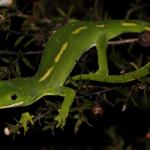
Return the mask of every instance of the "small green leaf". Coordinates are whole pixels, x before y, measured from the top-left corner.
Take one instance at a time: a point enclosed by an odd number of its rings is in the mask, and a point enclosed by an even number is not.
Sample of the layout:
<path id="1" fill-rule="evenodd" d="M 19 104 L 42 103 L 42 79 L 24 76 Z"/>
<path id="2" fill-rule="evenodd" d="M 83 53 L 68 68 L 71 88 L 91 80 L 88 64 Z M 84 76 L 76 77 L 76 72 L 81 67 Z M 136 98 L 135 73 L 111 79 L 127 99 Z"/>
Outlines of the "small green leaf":
<path id="1" fill-rule="evenodd" d="M 122 57 L 121 57 L 120 53 L 117 52 L 113 46 L 113 48 L 111 52 L 111 58 L 110 58 L 112 63 L 116 65 L 114 66 L 117 66 L 120 70 L 121 68 L 121 70 L 126 68 L 128 65 L 128 61 L 126 60 Z"/>
<path id="2" fill-rule="evenodd" d="M 74 9 L 74 5 L 72 5 L 69 7 L 68 14 L 67 12 L 68 17 L 71 15 Z"/>
<path id="3" fill-rule="evenodd" d="M 15 66 L 16 72 L 17 73 L 16 76 L 21 76 L 21 72 L 19 63 L 17 62 Z"/>
<path id="4" fill-rule="evenodd" d="M 32 39 L 25 43 L 27 44 L 24 45 L 24 49 L 25 48 L 30 45 L 30 44 L 36 40 L 38 39 L 33 38 L 35 39 Z"/>
<path id="5" fill-rule="evenodd" d="M 8 73 L 8 68 L 6 67 L 0 67 L 0 79 L 3 79 Z"/>
<path id="6" fill-rule="evenodd" d="M 16 41 L 14 44 L 14 47 L 16 47 L 23 41 L 24 37 L 25 36 L 20 36 Z"/>
<path id="7" fill-rule="evenodd" d="M 22 57 L 23 62 L 30 68 L 34 70 L 35 70 L 35 68 L 31 63 L 26 57 Z"/>
<path id="8" fill-rule="evenodd" d="M 1 57 L 0 58 L 3 62 L 9 64 L 7 63 L 11 63 L 10 62 L 9 58 Z"/>
<path id="9" fill-rule="evenodd" d="M 9 31 L 6 35 L 6 41 L 7 41 L 10 35 Z"/>
<path id="10" fill-rule="evenodd" d="M 66 17 L 68 15 L 60 8 L 58 7 L 56 8 L 58 12 L 59 12 L 61 16 Z"/>
<path id="11" fill-rule="evenodd" d="M 74 117 L 75 119 L 79 119 L 80 115 L 79 117 L 79 114 L 75 114 Z"/>
<path id="12" fill-rule="evenodd" d="M 74 129 L 74 133 L 77 133 L 78 132 L 80 127 L 83 122 L 84 121 L 80 118 L 79 118 L 76 123 Z"/>

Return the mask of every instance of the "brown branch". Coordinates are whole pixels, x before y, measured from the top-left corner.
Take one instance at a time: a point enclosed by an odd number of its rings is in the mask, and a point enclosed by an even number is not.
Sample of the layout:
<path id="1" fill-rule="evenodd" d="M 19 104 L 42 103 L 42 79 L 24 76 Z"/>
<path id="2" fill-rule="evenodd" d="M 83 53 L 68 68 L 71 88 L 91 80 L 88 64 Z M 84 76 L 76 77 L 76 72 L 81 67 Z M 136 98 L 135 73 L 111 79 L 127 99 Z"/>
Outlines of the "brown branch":
<path id="1" fill-rule="evenodd" d="M 139 39 L 137 38 L 133 38 L 129 39 L 125 39 L 113 41 L 109 41 L 108 44 L 111 45 L 118 45 L 130 43 L 134 43 L 139 41 Z"/>
<path id="2" fill-rule="evenodd" d="M 138 42 L 139 41 L 138 38 L 133 38 L 131 39 L 125 39 L 113 41 L 109 41 L 108 44 L 111 45 L 118 45 L 130 43 Z M 22 52 L 22 55 L 37 55 L 42 54 L 43 51 L 31 51 L 27 52 Z M 6 51 L 0 51 L 0 55 L 18 55 L 18 52 Z"/>

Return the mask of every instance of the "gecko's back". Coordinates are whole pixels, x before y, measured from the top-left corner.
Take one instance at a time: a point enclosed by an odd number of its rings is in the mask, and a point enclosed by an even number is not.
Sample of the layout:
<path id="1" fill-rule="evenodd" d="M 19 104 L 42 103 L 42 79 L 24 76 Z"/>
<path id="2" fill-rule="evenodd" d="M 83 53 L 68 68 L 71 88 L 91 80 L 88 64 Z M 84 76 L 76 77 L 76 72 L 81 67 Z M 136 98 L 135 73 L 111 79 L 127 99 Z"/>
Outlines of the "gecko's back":
<path id="1" fill-rule="evenodd" d="M 106 21 L 94 22 L 90 22 L 78 21 L 72 22 L 66 25 L 62 28 L 56 31 L 48 41 L 44 50 L 43 53 L 42 59 L 37 72 L 35 76 L 39 81 L 44 81 L 48 80 L 51 84 L 55 86 L 62 85 L 72 70 L 75 64 L 84 52 L 94 45 L 96 45 L 96 42 L 100 36 L 104 33 L 106 33 L 108 40 L 109 40 L 118 35 L 125 32 L 140 32 L 144 30 L 149 30 L 150 28 L 149 23 L 136 20 L 129 21 L 119 20 L 108 20 Z"/>

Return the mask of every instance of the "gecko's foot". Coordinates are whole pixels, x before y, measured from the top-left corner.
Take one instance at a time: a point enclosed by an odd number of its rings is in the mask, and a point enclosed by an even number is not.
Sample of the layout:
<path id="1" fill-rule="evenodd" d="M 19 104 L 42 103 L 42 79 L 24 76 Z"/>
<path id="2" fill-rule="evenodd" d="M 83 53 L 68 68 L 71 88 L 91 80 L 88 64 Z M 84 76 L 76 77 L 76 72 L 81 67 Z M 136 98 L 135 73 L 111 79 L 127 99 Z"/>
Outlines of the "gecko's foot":
<path id="1" fill-rule="evenodd" d="M 56 128 L 57 127 L 58 128 L 59 126 L 62 130 L 64 126 L 65 126 L 66 122 L 67 115 L 62 115 L 60 112 L 55 118 L 54 120 L 58 121 L 57 122 Z"/>
<path id="2" fill-rule="evenodd" d="M 25 112 L 24 114 L 23 112 L 19 121 L 19 124 L 23 127 L 24 131 L 24 134 L 28 131 L 29 127 L 28 126 L 29 124 L 33 125 L 34 124 L 33 120 L 33 116 L 28 113 L 30 112 Z"/>

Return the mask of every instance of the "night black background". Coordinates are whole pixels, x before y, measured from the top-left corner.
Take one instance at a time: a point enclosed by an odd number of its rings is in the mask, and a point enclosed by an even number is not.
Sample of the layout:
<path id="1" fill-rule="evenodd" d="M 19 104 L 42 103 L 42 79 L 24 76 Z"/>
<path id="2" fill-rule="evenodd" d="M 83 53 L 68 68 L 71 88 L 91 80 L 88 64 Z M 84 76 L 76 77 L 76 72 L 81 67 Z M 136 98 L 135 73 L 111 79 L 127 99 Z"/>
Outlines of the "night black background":
<path id="1" fill-rule="evenodd" d="M 12 119 L 11 114 L 15 114 L 20 112 L 21 108 L 17 109 L 5 110 L 0 110 L 0 149 L 8 149 L 49 150 L 94 150 L 102 150 L 113 141 L 106 135 L 106 130 L 112 129 L 114 136 L 119 139 L 123 138 L 124 144 L 123 149 L 127 149 L 128 145 L 133 145 L 135 150 L 147 150 L 145 143 L 145 134 L 148 132 L 150 124 L 149 111 L 141 111 L 133 107 L 126 112 L 123 112 L 116 110 L 110 106 L 106 106 L 106 113 L 100 118 L 92 118 L 89 114 L 89 119 L 93 125 L 93 127 L 89 127 L 87 124 L 83 123 L 80 128 L 79 132 L 75 134 L 74 131 L 74 122 L 69 118 L 64 129 L 64 131 L 59 129 L 54 129 L 54 136 L 51 130 L 42 131 L 38 123 L 32 128 L 29 131 L 25 136 L 22 134 L 16 135 L 14 139 L 12 135 L 8 136 L 4 135 L 3 130 L 5 126 L 5 122 Z M 75 8 L 71 16 L 73 18 L 84 20 L 94 20 L 103 19 L 104 17 L 100 18 L 107 12 L 109 18 L 116 19 L 123 19 L 126 17 L 128 9 L 131 9 L 133 4 L 141 3 L 137 5 L 140 6 L 147 5 L 142 11 L 144 19 L 150 19 L 150 4 L 149 0 L 112 0 L 102 0 L 104 1 L 97 0 L 97 11 L 100 12 L 102 11 L 102 14 L 98 16 L 95 15 L 93 10 L 95 1 L 93 0 L 81 0 L 80 2 L 75 0 L 49 0 L 47 2 L 46 13 L 52 21 L 55 17 L 59 17 L 60 15 L 56 9 L 56 7 L 59 7 L 66 11 L 67 11 L 70 5 L 74 4 Z M 28 14 L 32 14 L 33 3 L 38 2 L 32 0 L 28 1 L 22 0 L 15 1 L 18 9 L 24 13 Z M 11 21 L 11 29 L 17 31 L 21 30 L 22 19 L 17 17 L 13 17 Z M 10 39 L 10 43 L 4 41 L 6 33 L 7 32 L 1 31 L 1 47 L 5 46 L 11 49 L 11 45 L 14 41 Z M 24 76 L 34 74 L 35 70 L 34 71 L 27 68 L 24 72 L 23 70 Z M 135 11 L 130 17 L 131 19 L 135 19 L 139 18 L 139 11 Z M 18 35 L 12 33 L 12 37 L 17 37 Z M 123 150 L 121 149 L 116 149 L 114 145 L 114 150 Z M 37 62 L 41 58 L 38 56 Z M 38 66 L 38 63 L 35 63 L 35 66 Z M 42 14 L 38 15 L 42 18 Z M 91 12 L 93 15 L 90 15 Z"/>

